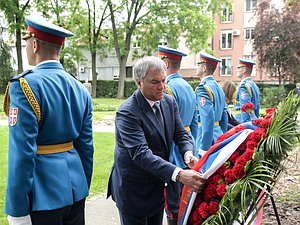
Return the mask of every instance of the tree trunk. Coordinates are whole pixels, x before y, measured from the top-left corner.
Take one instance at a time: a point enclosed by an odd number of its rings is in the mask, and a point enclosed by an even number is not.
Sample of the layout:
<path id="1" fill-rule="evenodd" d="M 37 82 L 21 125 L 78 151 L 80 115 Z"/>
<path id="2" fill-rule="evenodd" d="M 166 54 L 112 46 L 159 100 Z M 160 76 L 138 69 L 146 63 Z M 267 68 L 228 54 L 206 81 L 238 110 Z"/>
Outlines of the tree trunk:
<path id="1" fill-rule="evenodd" d="M 21 33 L 20 29 L 16 29 L 16 50 L 17 54 L 18 70 L 18 74 L 22 73 L 23 71 L 22 54 L 21 37 Z"/>
<path id="2" fill-rule="evenodd" d="M 117 98 L 120 99 L 124 98 L 125 81 L 126 75 L 126 62 L 127 57 L 125 58 L 121 58 L 119 61 L 119 66 L 120 64 L 119 71 L 119 78 L 118 87 Z"/>
<path id="3" fill-rule="evenodd" d="M 92 97 L 94 98 L 98 97 L 96 96 L 97 80 L 96 64 L 96 51 L 92 52 L 91 51 L 92 65 Z"/>

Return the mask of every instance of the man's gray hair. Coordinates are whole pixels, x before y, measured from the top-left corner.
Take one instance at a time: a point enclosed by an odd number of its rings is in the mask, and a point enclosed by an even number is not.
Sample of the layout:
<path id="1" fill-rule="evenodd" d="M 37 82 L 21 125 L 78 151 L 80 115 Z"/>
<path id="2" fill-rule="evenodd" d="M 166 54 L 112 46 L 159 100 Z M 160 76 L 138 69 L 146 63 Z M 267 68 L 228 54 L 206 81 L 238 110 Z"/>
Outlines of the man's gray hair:
<path id="1" fill-rule="evenodd" d="M 157 57 L 151 56 L 147 57 L 145 57 L 138 60 L 135 64 L 133 69 L 134 71 L 134 76 L 135 80 L 139 80 L 143 82 L 144 78 L 149 71 L 152 70 L 156 72 L 166 71 L 167 69 L 165 64 L 163 60 Z"/>

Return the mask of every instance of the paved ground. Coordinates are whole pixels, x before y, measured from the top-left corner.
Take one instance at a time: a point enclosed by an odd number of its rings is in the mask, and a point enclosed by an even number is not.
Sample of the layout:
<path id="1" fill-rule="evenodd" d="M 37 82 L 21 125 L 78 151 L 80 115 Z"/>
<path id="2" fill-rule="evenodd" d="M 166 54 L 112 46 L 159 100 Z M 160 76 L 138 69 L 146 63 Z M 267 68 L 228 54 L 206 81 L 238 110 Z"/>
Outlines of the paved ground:
<path id="1" fill-rule="evenodd" d="M 91 199 L 89 199 L 86 203 L 86 225 L 120 225 L 118 211 L 116 207 L 114 202 L 110 199 L 112 198 L 106 199 L 106 195 L 103 194 Z"/>

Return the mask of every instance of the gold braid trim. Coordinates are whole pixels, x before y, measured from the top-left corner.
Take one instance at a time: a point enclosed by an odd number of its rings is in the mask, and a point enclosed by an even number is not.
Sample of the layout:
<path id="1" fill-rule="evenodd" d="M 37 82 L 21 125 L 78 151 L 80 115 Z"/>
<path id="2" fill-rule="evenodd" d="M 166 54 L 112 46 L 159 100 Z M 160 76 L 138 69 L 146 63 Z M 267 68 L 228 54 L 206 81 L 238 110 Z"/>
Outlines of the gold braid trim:
<path id="1" fill-rule="evenodd" d="M 250 87 L 246 82 L 245 86 L 249 93 L 251 100 L 252 98 L 252 92 Z"/>
<path id="2" fill-rule="evenodd" d="M 10 82 L 8 82 L 4 96 L 3 108 L 6 115 L 7 116 L 9 116 L 9 109 L 10 99 L 9 92 Z"/>
<path id="3" fill-rule="evenodd" d="M 168 85 L 166 85 L 166 90 L 167 92 L 170 96 L 174 96 L 173 95 L 172 91 Z"/>
<path id="4" fill-rule="evenodd" d="M 28 83 L 24 78 L 20 78 L 20 84 L 25 96 L 27 96 L 26 97 L 34 112 L 36 114 L 38 123 L 41 121 L 41 112 L 40 107 L 37 101 L 33 92 Z"/>
<path id="5" fill-rule="evenodd" d="M 213 103 L 214 101 L 214 97 L 211 91 L 207 85 L 204 85 L 204 87 L 210 98 Z"/>

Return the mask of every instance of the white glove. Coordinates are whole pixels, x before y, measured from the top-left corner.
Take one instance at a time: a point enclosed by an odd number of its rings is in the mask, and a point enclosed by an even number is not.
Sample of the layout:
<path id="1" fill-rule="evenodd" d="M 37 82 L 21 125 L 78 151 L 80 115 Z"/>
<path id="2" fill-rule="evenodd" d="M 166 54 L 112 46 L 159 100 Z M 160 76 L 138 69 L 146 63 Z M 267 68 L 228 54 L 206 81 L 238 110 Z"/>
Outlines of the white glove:
<path id="1" fill-rule="evenodd" d="M 8 218 L 9 225 L 32 225 L 31 219 L 30 215 L 28 215 L 20 217 L 13 217 L 9 215 L 8 214 L 7 220 Z"/>

